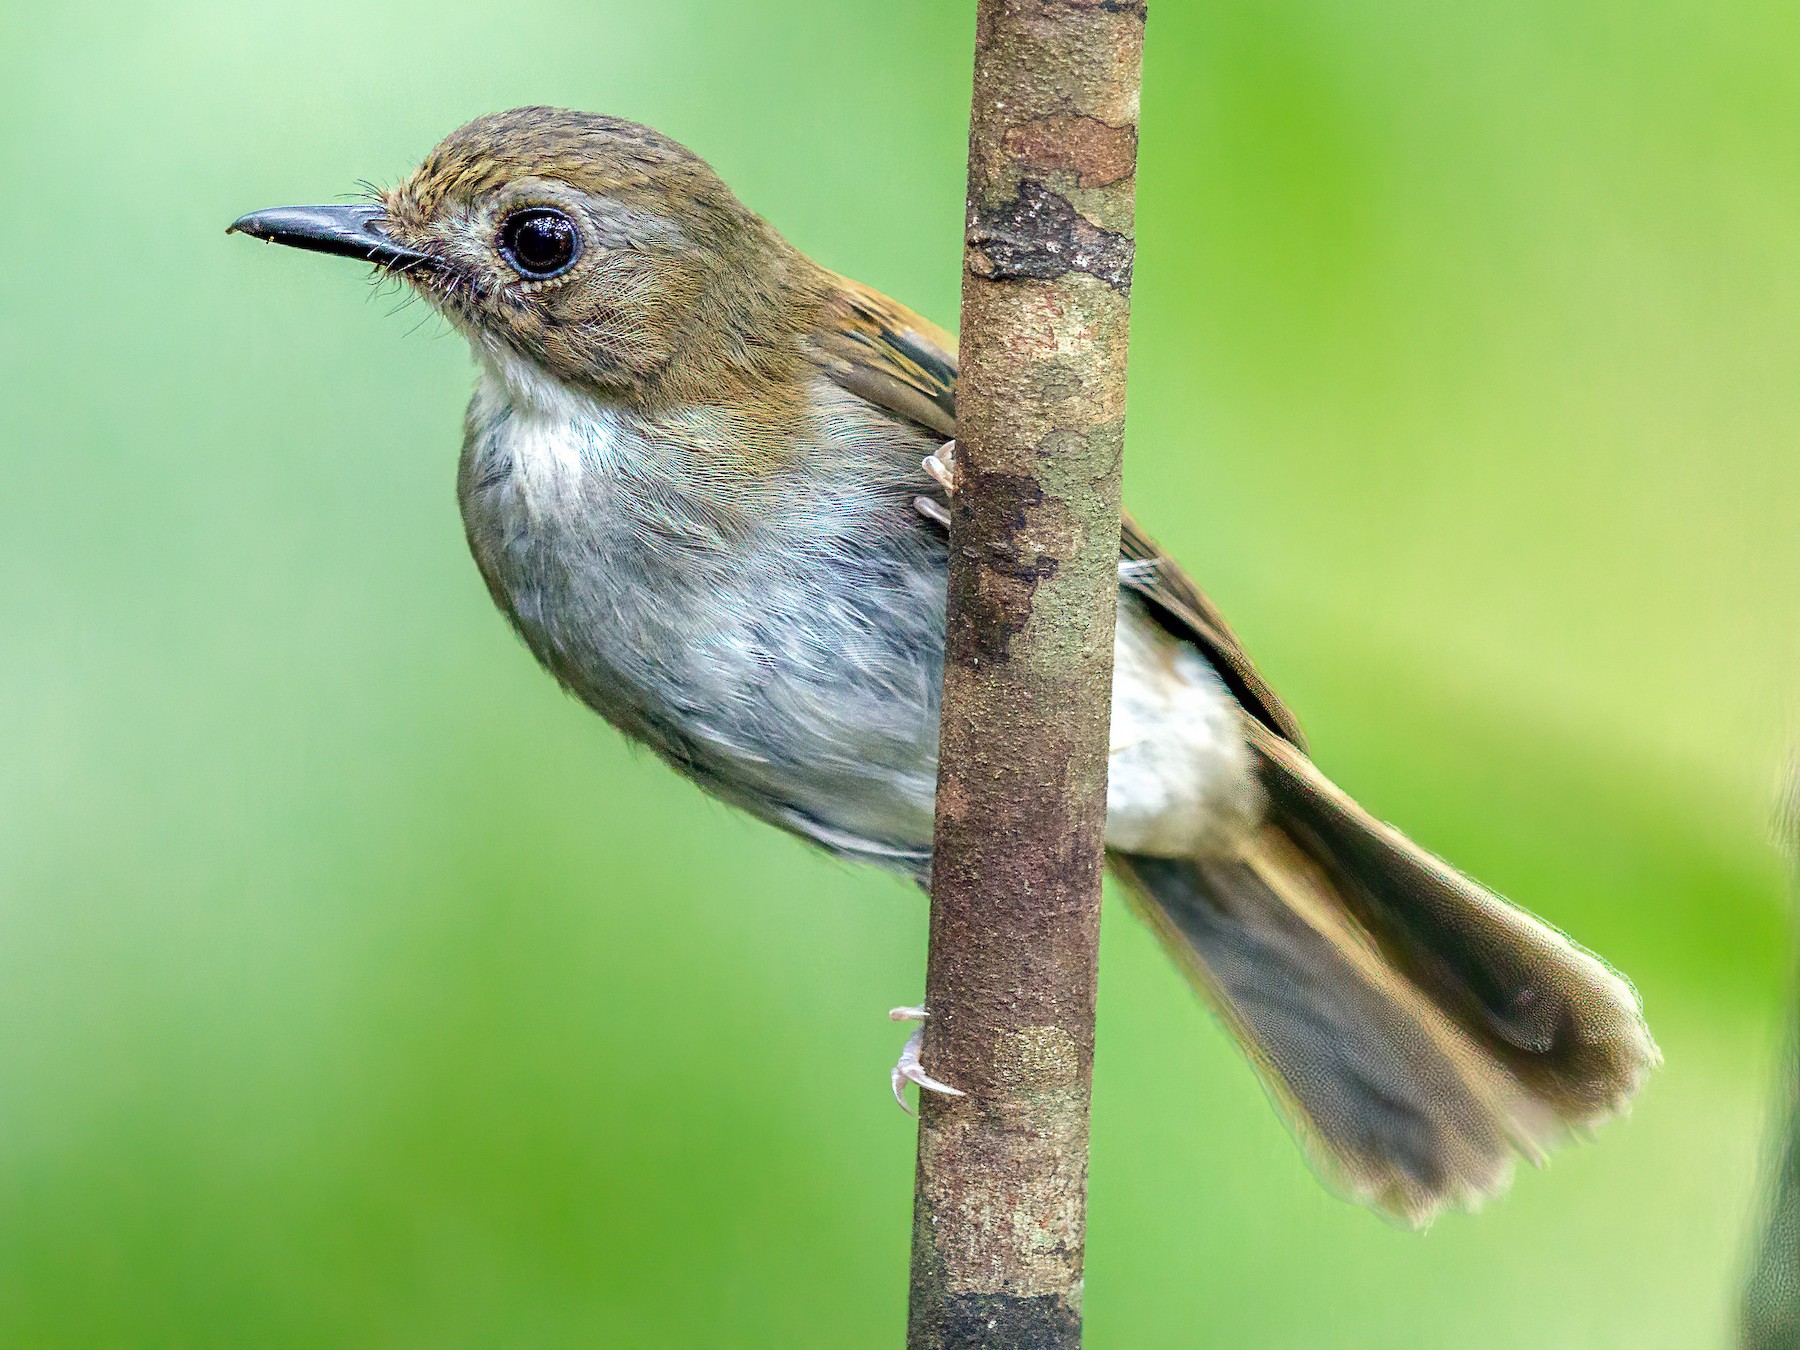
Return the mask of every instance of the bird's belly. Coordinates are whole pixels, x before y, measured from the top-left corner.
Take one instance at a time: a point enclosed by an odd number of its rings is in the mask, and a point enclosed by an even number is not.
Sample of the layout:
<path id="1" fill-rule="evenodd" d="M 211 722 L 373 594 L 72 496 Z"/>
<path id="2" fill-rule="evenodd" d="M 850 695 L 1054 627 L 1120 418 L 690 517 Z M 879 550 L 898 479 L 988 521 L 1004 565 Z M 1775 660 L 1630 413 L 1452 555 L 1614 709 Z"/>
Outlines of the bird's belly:
<path id="1" fill-rule="evenodd" d="M 944 550 L 931 534 L 862 529 L 886 544 L 851 548 L 794 534 L 735 551 L 726 566 L 665 529 L 648 529 L 631 495 L 601 470 L 645 458 L 645 446 L 615 447 L 620 433 L 599 425 L 578 436 L 564 426 L 512 415 L 477 398 L 464 465 L 462 496 L 469 541 L 493 594 L 542 663 L 585 702 L 713 793 L 838 852 L 917 872 L 929 857 L 943 648 Z M 1162 857 L 1225 849 L 1261 810 L 1233 699 L 1194 647 L 1166 633 L 1129 592 L 1120 600 L 1108 799 L 1108 847 Z"/>
<path id="2" fill-rule="evenodd" d="M 928 855 L 931 834 L 942 641 L 943 551 L 928 535 L 889 537 L 888 547 L 853 550 L 801 535 L 751 535 L 729 554 L 697 547 L 679 531 L 645 529 L 634 499 L 616 483 L 587 472 L 561 492 L 534 491 L 532 447 L 512 419 L 474 442 L 462 496 L 469 541 L 492 593 L 539 660 L 583 701 L 714 794 L 840 853 L 918 871 Z M 584 467 L 597 457 L 590 451 L 562 456 Z"/>
<path id="3" fill-rule="evenodd" d="M 928 858 L 933 817 L 942 654 L 941 576 L 932 571 L 910 586 L 845 593 L 774 572 L 739 589 L 671 592 L 621 561 L 524 561 L 515 555 L 497 568 L 498 593 L 532 650 L 584 701 L 715 794 L 841 854 L 917 872 Z M 1115 648 L 1106 841 L 1112 850 L 1171 857 L 1225 852 L 1260 817 L 1261 804 L 1235 702 L 1195 648 L 1165 633 L 1131 596 L 1124 596 Z"/>

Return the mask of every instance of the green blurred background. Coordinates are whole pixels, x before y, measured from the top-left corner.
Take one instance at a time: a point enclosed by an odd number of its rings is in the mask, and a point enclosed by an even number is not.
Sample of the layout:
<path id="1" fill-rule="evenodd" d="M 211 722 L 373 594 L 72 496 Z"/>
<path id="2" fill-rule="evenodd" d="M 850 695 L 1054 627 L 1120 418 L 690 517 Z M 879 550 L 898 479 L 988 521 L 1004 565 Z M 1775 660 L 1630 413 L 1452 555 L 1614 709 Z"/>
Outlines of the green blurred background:
<path id="1" fill-rule="evenodd" d="M 446 131 L 483 110 L 547 101 L 637 117 L 686 141 L 814 257 L 955 322 L 971 13 L 968 3 L 541 0 L 532 5 L 0 3 L 0 713 L 0 1344 L 11 1347 L 870 1347 L 900 1343 L 914 1131 L 886 1094 L 902 1035 L 883 1014 L 921 991 L 925 905 L 901 882 L 832 864 L 707 802 L 556 691 L 496 618 L 464 552 L 450 486 L 470 363 L 445 326 L 366 288 L 358 267 L 224 237 L 237 213 L 397 179 Z M 1800 560 L 1800 11 L 1788 0 L 1158 0 L 1146 67 L 1128 492 L 1140 515 L 1215 594 L 1306 722 L 1323 764 L 1379 812 L 1608 955 L 1638 982 L 1669 1059 L 1632 1118 L 1521 1178 L 1508 1199 L 1420 1236 L 1391 1229 L 1318 1188 L 1239 1057 L 1128 915 L 1110 910 L 1103 959 L 1086 1308 L 1092 1347 L 1721 1347 L 1751 1216 L 1789 942 L 1781 873 L 1765 829 L 1792 730 Z"/>

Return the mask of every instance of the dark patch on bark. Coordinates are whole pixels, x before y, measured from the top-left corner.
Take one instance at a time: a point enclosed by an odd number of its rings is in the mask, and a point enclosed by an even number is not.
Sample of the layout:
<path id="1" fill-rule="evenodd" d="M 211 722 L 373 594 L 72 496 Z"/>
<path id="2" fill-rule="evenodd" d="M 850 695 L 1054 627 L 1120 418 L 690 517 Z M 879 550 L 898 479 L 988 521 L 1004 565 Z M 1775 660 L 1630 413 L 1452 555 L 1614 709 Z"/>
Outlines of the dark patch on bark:
<path id="1" fill-rule="evenodd" d="M 963 521 L 963 535 L 989 541 L 978 553 L 964 552 L 976 561 L 977 572 L 960 594 L 961 605 L 952 604 L 951 613 L 959 615 L 961 631 L 951 636 L 960 651 L 972 652 L 981 661 L 1003 662 L 1009 659 L 1011 640 L 1028 625 L 1038 584 L 1058 573 L 1060 560 L 1040 553 L 1027 557 L 1020 543 L 1031 511 L 1043 503 L 1042 487 L 1025 474 L 985 473 L 971 476 L 972 490 L 959 492 L 954 500 Z"/>
<path id="2" fill-rule="evenodd" d="M 1069 200 L 1033 178 L 1021 178 L 1016 196 L 987 211 L 972 205 L 966 235 L 967 267 L 974 275 L 990 280 L 1030 279 L 1050 282 L 1077 271 L 1094 277 L 1127 297 L 1130 293 L 1135 244 L 1129 236 L 1108 231 L 1084 217 Z"/>
<path id="3" fill-rule="evenodd" d="M 908 1350 L 1047 1350 L 1079 1344 L 1081 1314 L 1058 1297 L 1047 1295 L 1021 1297 L 997 1294 L 950 1295 L 938 1318 L 927 1328 L 930 1335 L 909 1339 Z"/>
<path id="4" fill-rule="evenodd" d="M 1058 0 L 1062 5 L 1075 10 L 1095 10 L 1106 13 L 1128 15 L 1147 21 L 1147 0 Z"/>

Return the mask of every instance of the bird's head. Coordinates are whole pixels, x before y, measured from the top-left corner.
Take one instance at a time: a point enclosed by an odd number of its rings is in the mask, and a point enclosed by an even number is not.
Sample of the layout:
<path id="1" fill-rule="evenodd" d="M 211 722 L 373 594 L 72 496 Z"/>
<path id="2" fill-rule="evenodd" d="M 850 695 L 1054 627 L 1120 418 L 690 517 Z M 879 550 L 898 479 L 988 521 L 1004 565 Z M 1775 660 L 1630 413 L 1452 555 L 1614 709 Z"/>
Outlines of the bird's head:
<path id="1" fill-rule="evenodd" d="M 619 119 L 541 106 L 480 117 L 447 137 L 404 182 L 367 203 L 270 209 L 241 217 L 230 230 L 288 245 L 365 259 L 409 284 L 467 335 L 479 354 L 496 363 L 523 362 L 569 386 L 645 403 L 690 398 L 720 384 L 770 375 L 753 369 L 804 323 L 819 271 L 737 199 L 703 160 L 653 129 Z"/>

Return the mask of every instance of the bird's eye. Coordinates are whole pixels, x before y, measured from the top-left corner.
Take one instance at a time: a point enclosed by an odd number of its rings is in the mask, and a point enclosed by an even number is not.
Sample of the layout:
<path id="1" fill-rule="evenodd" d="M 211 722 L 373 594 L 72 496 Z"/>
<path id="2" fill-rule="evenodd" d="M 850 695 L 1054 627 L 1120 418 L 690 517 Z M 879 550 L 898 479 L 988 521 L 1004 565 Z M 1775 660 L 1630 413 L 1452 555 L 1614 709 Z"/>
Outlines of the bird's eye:
<path id="1" fill-rule="evenodd" d="M 552 208 L 539 207 L 518 211 L 505 220 L 499 235 L 500 250 L 508 262 L 523 276 L 532 280 L 545 280 L 565 272 L 574 262 L 580 253 L 580 234 L 573 220 L 563 212 Z"/>

